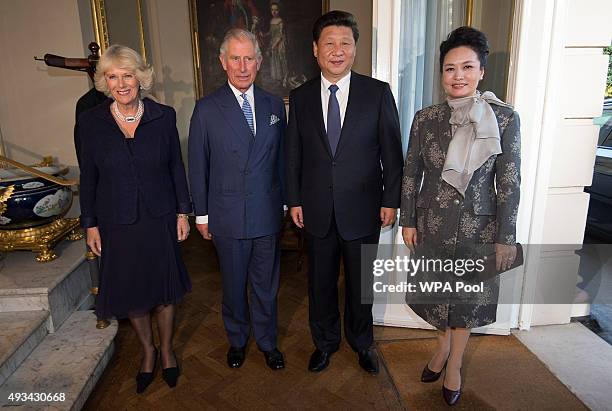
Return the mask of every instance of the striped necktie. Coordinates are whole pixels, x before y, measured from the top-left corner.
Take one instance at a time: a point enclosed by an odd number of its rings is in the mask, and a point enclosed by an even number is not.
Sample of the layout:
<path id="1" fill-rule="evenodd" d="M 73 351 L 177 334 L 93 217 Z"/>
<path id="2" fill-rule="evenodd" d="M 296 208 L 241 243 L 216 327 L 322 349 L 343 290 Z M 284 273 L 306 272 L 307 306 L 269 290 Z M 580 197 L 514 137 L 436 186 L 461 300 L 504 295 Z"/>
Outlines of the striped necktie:
<path id="1" fill-rule="evenodd" d="M 249 127 L 254 137 L 255 135 L 253 113 L 250 105 L 248 101 L 246 93 L 242 93 L 241 96 L 243 99 L 242 110 Z"/>

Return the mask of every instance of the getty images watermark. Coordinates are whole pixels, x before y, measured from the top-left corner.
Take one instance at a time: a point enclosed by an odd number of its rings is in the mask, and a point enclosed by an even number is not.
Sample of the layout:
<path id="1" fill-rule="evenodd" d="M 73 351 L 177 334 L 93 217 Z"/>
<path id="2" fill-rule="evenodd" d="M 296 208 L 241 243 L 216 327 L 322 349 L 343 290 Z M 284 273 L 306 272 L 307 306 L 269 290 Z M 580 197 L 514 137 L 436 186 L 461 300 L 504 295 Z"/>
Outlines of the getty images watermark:
<path id="1" fill-rule="evenodd" d="M 456 277 L 446 281 L 422 280 L 412 279 L 418 274 L 428 278 L 427 274 L 433 274 L 437 277 L 448 275 L 453 275 L 459 278 L 473 273 L 480 274 L 484 272 L 486 267 L 486 258 L 472 259 L 442 259 L 421 257 L 417 258 L 411 258 L 407 256 L 398 256 L 390 259 L 374 259 L 372 265 L 372 273 L 376 277 L 372 286 L 374 293 L 482 293 L 484 289 L 484 281 L 476 282 L 459 281 Z M 391 273 L 406 273 L 406 277 L 414 280 L 401 281 L 394 284 L 385 284 L 380 278 Z"/>
<path id="2" fill-rule="evenodd" d="M 503 272 L 496 269 L 495 244 L 477 244 L 461 246 L 425 248 L 422 244 L 417 254 L 411 254 L 404 244 L 374 244 L 361 246 L 361 285 L 362 303 L 398 304 L 402 305 L 407 303 L 439 304 L 451 302 L 455 304 L 479 304 L 495 301 L 500 304 L 612 304 L 612 244 L 595 243 L 591 244 L 522 244 L 524 264 Z M 525 284 L 531 284 L 526 292 Z"/>

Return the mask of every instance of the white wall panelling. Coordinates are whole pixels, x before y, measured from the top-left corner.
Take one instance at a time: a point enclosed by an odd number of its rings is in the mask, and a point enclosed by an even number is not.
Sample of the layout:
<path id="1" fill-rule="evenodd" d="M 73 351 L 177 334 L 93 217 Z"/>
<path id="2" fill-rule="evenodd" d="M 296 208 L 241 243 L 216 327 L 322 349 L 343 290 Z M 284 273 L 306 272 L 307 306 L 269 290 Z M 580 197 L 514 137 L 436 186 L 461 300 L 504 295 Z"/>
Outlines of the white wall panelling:
<path id="1" fill-rule="evenodd" d="M 566 22 L 565 43 L 567 47 L 601 47 L 610 45 L 610 41 L 612 13 L 612 5 L 610 0 L 573 0 L 568 3 L 566 18 Z"/>
<path id="2" fill-rule="evenodd" d="M 562 69 L 563 73 L 558 86 L 562 98 L 561 117 L 566 118 L 591 118 L 600 116 L 602 112 L 603 95 L 606 79 L 609 56 L 604 55 L 601 48 L 566 48 L 563 57 Z"/>
<path id="3" fill-rule="evenodd" d="M 563 187 L 590 186 L 592 181 L 593 171 L 599 128 L 593 124 L 592 119 L 570 119 L 568 120 L 560 120 L 558 126 L 558 130 L 555 135 L 554 155 L 552 161 L 551 177 L 549 187 Z"/>

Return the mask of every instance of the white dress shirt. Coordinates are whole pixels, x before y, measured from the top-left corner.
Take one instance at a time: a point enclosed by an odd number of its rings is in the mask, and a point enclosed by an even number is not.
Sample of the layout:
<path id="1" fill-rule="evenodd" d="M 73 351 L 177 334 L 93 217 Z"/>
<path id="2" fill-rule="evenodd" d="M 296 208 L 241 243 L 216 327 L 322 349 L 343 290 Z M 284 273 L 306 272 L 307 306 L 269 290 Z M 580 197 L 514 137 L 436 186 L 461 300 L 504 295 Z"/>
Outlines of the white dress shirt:
<path id="1" fill-rule="evenodd" d="M 253 122 L 255 134 L 256 134 L 256 118 L 255 113 L 256 107 L 255 109 L 254 91 L 254 87 L 252 84 L 245 93 L 248 101 L 251 107 L 253 116 Z M 242 111 L 243 100 L 242 95 L 241 97 L 242 92 L 236 88 L 230 83 L 228 83 L 238 102 L 239 106 Z"/>
<path id="2" fill-rule="evenodd" d="M 347 75 L 335 83 L 339 88 L 336 92 L 336 96 L 339 104 L 341 120 L 341 128 L 343 125 L 349 96 L 351 72 L 349 71 Z M 332 83 L 329 81 L 321 74 L 321 100 L 325 129 L 327 132 L 327 116 L 330 93 L 329 87 Z"/>
<path id="3" fill-rule="evenodd" d="M 251 107 L 253 115 L 253 123 L 255 134 L 256 132 L 256 119 L 255 112 L 254 87 L 252 84 L 245 93 L 248 101 Z M 241 110 L 242 110 L 243 100 L 242 95 L 241 97 L 242 92 L 236 88 L 228 81 L 228 85 L 234 94 Z M 208 224 L 208 215 L 203 216 L 196 216 L 195 224 Z"/>

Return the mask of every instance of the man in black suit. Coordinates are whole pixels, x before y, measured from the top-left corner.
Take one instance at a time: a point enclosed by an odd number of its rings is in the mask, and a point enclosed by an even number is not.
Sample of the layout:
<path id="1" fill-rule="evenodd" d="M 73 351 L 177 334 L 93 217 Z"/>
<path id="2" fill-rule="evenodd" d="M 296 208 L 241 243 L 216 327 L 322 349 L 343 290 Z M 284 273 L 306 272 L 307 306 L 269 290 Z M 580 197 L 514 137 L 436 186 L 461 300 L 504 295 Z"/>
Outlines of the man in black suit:
<path id="1" fill-rule="evenodd" d="M 341 11 L 332 11 L 320 17 L 313 27 L 313 50 L 322 74 L 290 92 L 290 115 L 285 147 L 287 204 L 295 224 L 305 229 L 309 243 L 309 319 L 311 332 L 316 349 L 310 358 L 309 371 L 318 372 L 328 367 L 330 356 L 339 348 L 341 333 L 337 283 L 341 256 L 344 262 L 345 292 L 345 335 L 349 344 L 358 354 L 360 367 L 373 374 L 379 371 L 377 355 L 373 348 L 372 303 L 362 303 L 362 284 L 371 291 L 372 271 L 361 272 L 361 245 L 378 243 L 380 228 L 394 224 L 400 200 L 401 178 L 403 163 L 399 122 L 396 105 L 388 84 L 351 71 L 355 56 L 359 33 L 353 14 Z"/>

